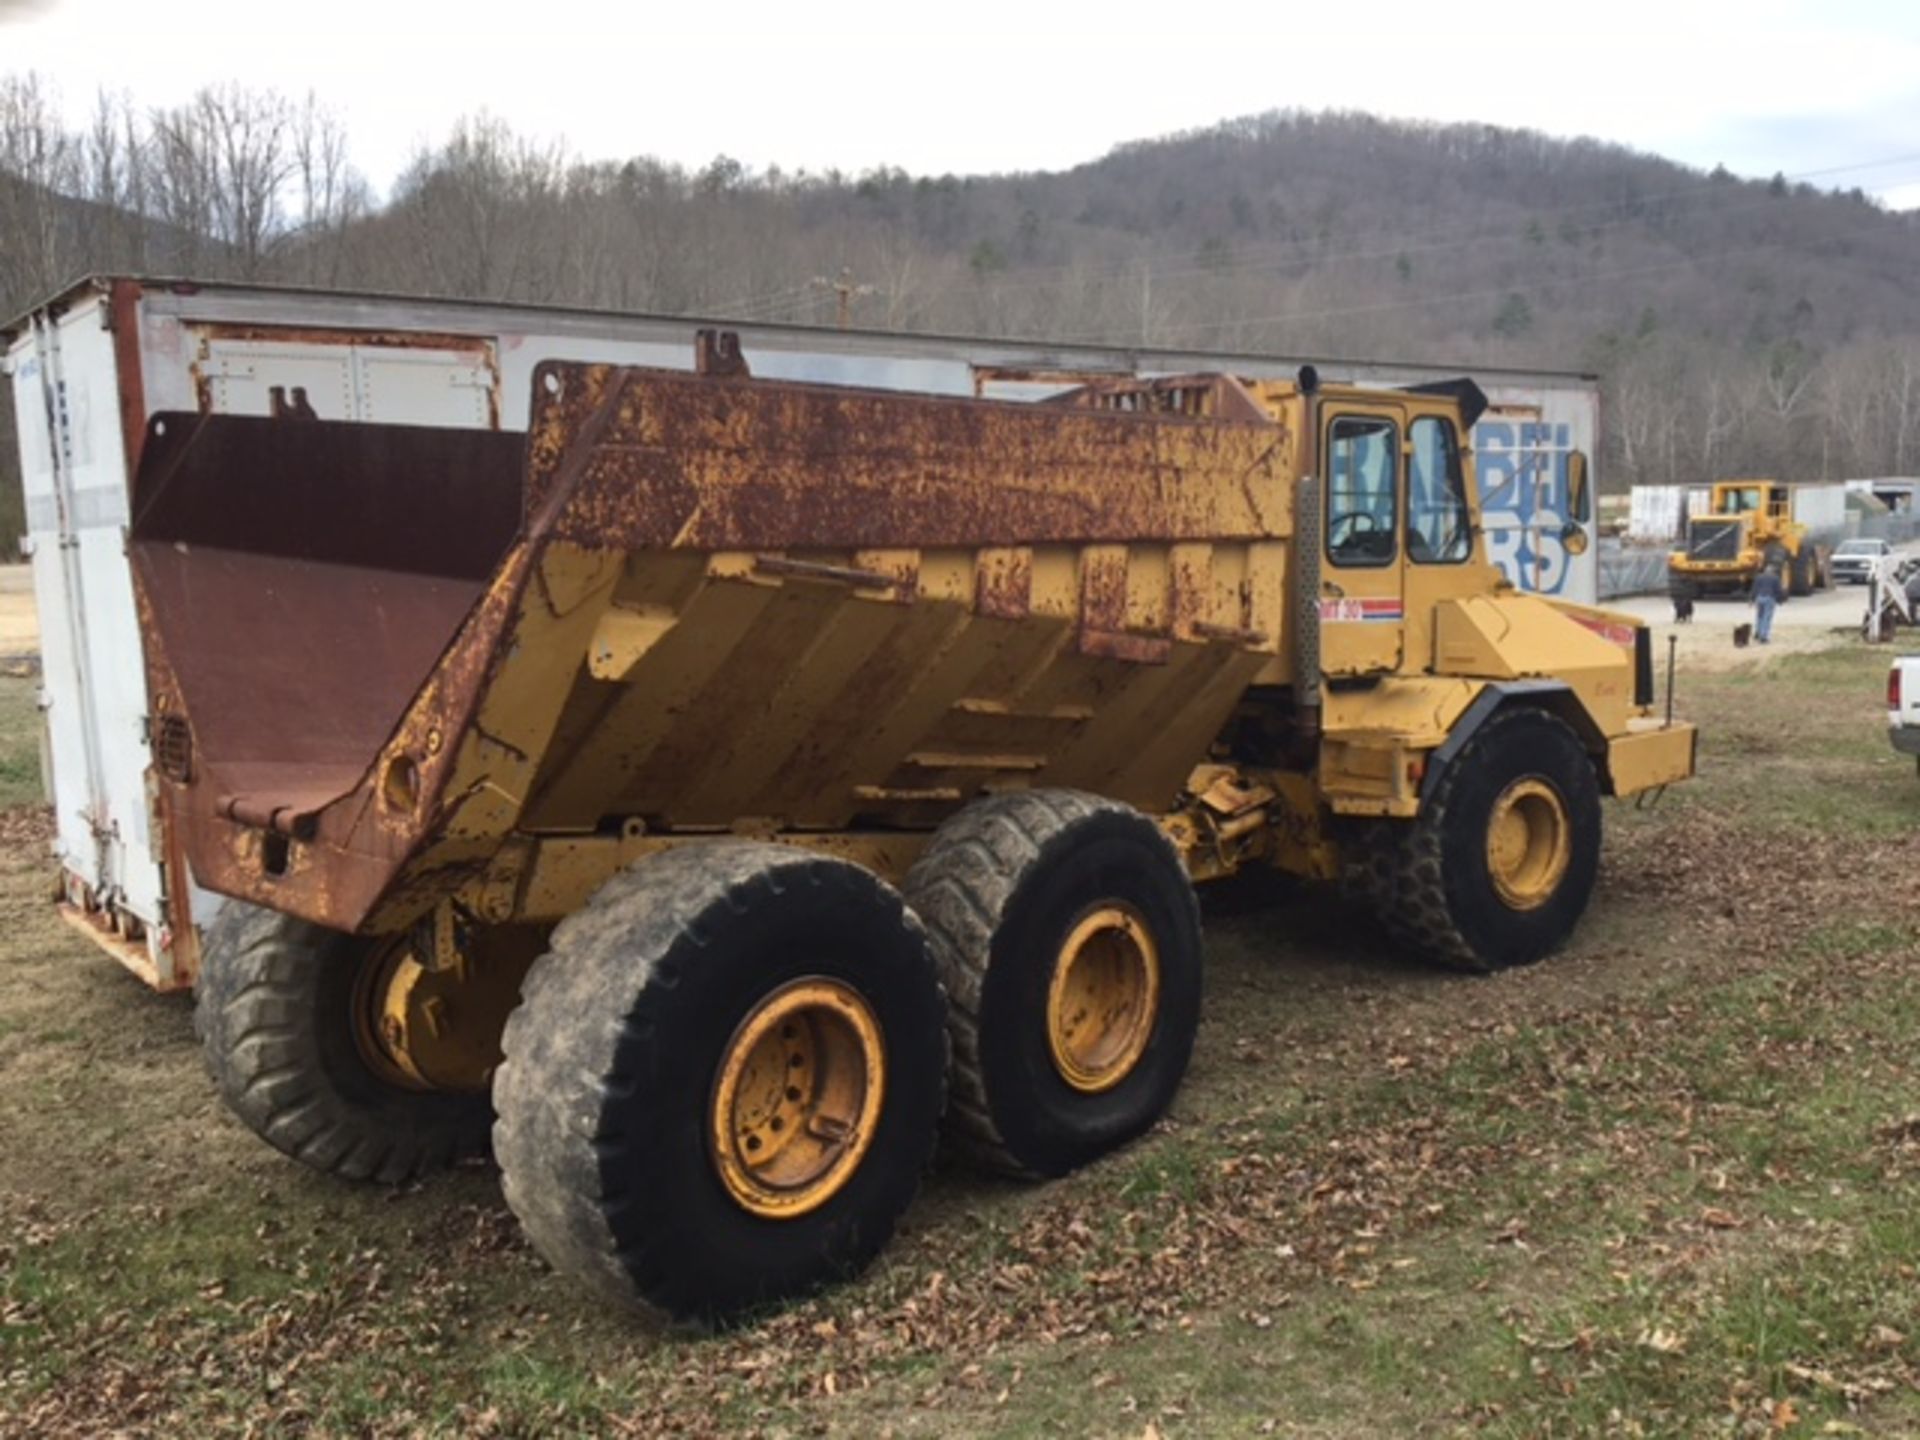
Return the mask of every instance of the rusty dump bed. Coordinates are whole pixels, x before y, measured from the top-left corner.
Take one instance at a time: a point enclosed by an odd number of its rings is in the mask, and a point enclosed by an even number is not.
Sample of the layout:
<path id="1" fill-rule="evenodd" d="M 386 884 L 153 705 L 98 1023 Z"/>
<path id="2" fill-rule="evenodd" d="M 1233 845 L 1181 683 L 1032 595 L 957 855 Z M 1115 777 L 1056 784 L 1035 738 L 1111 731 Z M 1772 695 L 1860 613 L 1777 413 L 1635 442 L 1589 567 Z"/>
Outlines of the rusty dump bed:
<path id="1" fill-rule="evenodd" d="M 1169 381 L 1152 405 L 1090 391 L 1048 406 L 953 400 L 588 365 L 549 365 L 538 374 L 530 435 L 172 414 L 155 419 L 137 481 L 131 546 L 148 642 L 161 787 L 201 884 L 345 929 L 393 929 L 483 876 L 510 918 L 538 912 L 543 855 L 639 834 L 924 832 L 984 789 L 1010 784 L 1084 785 L 1153 810 L 1165 809 L 1252 679 L 1282 663 L 1286 536 L 1291 533 L 1292 431 L 1229 379 Z"/>

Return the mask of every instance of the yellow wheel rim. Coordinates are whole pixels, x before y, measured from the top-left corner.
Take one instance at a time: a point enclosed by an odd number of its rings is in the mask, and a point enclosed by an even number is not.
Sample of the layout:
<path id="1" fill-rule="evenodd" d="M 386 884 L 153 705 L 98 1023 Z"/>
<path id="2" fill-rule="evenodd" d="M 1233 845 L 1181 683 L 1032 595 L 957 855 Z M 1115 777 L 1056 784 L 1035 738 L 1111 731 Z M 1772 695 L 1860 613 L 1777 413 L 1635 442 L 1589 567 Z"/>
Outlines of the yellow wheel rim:
<path id="1" fill-rule="evenodd" d="M 378 1078 L 401 1089 L 478 1093 L 485 1090 L 501 1058 L 500 1038 L 508 1014 L 517 1003 L 526 965 L 495 955 L 456 955 L 450 965 L 435 969 L 424 965 L 410 935 L 389 940 L 361 963 L 351 1003 L 357 1049 Z"/>
<path id="2" fill-rule="evenodd" d="M 1553 787 L 1540 779 L 1524 778 L 1511 783 L 1494 802 L 1487 833 L 1487 858 L 1489 875 L 1500 898 L 1513 910 L 1531 910 L 1544 904 L 1553 896 L 1566 872 L 1572 855 L 1571 827 L 1562 797 Z"/>
<path id="3" fill-rule="evenodd" d="M 749 1213 L 768 1218 L 795 1218 L 824 1204 L 852 1178 L 872 1143 L 884 1093 L 885 1059 L 881 1028 L 865 998 L 848 984 L 820 976 L 791 981 L 764 998 L 739 1025 L 721 1055 L 710 1103 L 709 1142 L 716 1170 L 728 1194 Z"/>
<path id="4" fill-rule="evenodd" d="M 405 1048 L 392 1023 L 393 995 L 410 985 L 415 973 L 420 969 L 407 936 L 393 937 L 362 959 L 355 977 L 350 1007 L 356 1048 L 373 1073 L 384 1082 L 402 1089 L 423 1090 L 429 1088 L 416 1069 L 406 1061 Z"/>
<path id="5" fill-rule="evenodd" d="M 1131 1072 L 1147 1048 L 1157 1014 L 1161 972 L 1157 948 L 1143 917 L 1129 905 L 1108 904 L 1089 911 L 1071 930 L 1056 957 L 1047 1000 L 1047 1029 L 1053 1061 L 1060 1076 L 1077 1091 L 1096 1093 L 1115 1087 Z"/>

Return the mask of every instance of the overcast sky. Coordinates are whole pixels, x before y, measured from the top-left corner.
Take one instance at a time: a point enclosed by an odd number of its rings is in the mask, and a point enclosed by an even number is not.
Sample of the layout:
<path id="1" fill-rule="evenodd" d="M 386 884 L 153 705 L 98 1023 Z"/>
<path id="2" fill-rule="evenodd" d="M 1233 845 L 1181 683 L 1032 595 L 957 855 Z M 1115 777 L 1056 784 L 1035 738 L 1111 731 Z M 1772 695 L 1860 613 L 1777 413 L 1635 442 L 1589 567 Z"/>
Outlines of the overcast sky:
<path id="1" fill-rule="evenodd" d="M 76 119 L 103 85 L 151 104 L 175 103 L 203 83 L 230 78 L 299 95 L 312 88 L 346 118 L 357 163 L 383 191 L 417 145 L 439 138 L 455 116 L 484 109 L 594 159 L 648 153 L 698 166 L 721 152 L 759 167 L 861 170 L 886 162 L 919 173 L 1051 169 L 1098 157 L 1117 143 L 1274 108 L 1350 108 L 1409 118 L 1483 121 L 1614 140 L 1703 167 L 1722 162 L 1741 175 L 1834 171 L 1816 182 L 1864 189 L 1901 208 L 1920 206 L 1920 2 L 1767 3 L 1763 0 L 1620 0 L 1574 6 L 1547 0 L 1394 6 L 1027 3 L 846 0 L 842 3 L 589 4 L 328 0 L 314 6 L 231 0 L 0 0 L 0 71 L 37 69 L 54 81 Z"/>

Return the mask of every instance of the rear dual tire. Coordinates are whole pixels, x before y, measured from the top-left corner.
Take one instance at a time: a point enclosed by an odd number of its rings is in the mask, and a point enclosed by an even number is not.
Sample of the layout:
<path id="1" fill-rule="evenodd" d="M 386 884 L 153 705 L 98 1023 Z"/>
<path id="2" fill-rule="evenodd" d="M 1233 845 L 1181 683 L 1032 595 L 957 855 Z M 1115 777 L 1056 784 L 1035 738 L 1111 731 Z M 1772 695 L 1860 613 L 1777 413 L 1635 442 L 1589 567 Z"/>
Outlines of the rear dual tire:
<path id="1" fill-rule="evenodd" d="M 856 1274 L 882 1249 L 916 1191 L 936 1139 L 945 1086 L 944 1006 L 923 930 L 892 888 L 861 867 L 777 844 L 717 843 L 667 852 L 617 875 L 556 931 L 505 1031 L 505 1060 L 496 1076 L 494 1146 L 508 1203 L 546 1260 L 617 1303 L 713 1325 Z"/>
<path id="2" fill-rule="evenodd" d="M 1162 1117 L 1181 1083 L 1193 1048 L 1201 995 L 1202 949 L 1198 906 L 1184 864 L 1158 825 L 1128 806 L 1072 791 L 1034 791 L 990 797 L 962 811 L 939 830 L 906 880 L 907 900 L 926 923 L 948 999 L 953 1068 L 947 1131 L 955 1149 L 988 1170 L 1031 1179 L 1062 1175 L 1136 1138 Z"/>
<path id="3" fill-rule="evenodd" d="M 398 1184 L 486 1150 L 493 1113 L 484 1090 L 463 1093 L 417 1089 L 395 1083 L 369 1055 L 358 1016 L 366 970 L 379 963 L 382 942 L 332 931 L 275 911 L 229 900 L 208 931 L 196 988 L 195 1026 L 209 1073 L 228 1108 L 253 1132 L 285 1154 L 316 1170 L 348 1179 Z"/>

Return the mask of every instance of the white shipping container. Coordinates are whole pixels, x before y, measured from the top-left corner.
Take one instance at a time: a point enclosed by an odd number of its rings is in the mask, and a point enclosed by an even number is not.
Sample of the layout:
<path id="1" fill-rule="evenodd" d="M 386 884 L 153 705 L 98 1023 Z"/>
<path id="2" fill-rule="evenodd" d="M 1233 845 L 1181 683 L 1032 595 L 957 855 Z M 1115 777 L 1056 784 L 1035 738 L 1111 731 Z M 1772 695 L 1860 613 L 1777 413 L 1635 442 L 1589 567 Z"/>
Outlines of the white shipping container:
<path id="1" fill-rule="evenodd" d="M 1649 544 L 1665 544 L 1678 541 L 1684 529 L 1684 521 L 1707 511 L 1711 496 L 1710 487 L 1693 485 L 1634 485 L 1631 491 L 1631 505 L 1628 535 L 1630 539 Z"/>
<path id="2" fill-rule="evenodd" d="M 1847 487 L 1843 482 L 1797 485 L 1792 492 L 1792 513 L 1795 520 L 1809 529 L 1817 540 L 1828 542 L 1839 538 L 1846 528 L 1847 516 L 1846 503 Z"/>
<path id="3" fill-rule="evenodd" d="M 150 763 L 145 669 L 125 545 L 130 486 L 149 419 L 165 411 L 271 414 L 277 404 L 306 404 L 318 418 L 525 431 L 534 368 L 545 360 L 594 361 L 690 370 L 694 335 L 704 325 L 736 330 L 756 376 L 942 394 L 1033 400 L 1092 376 L 1219 370 L 1250 377 L 1291 377 L 1307 358 L 1327 380 L 1395 386 L 1452 378 L 1459 371 L 1321 358 L 1075 347 L 116 277 L 90 279 L 0 330 L 0 351 L 18 415 L 32 562 L 43 636 L 43 701 L 65 916 L 163 990 L 191 984 L 197 962 L 197 935 L 220 901 L 193 885 L 160 817 L 147 782 Z M 1597 538 L 1588 520 L 1589 545 L 1576 557 L 1566 547 L 1568 456 L 1598 453 L 1598 383 L 1590 375 L 1524 371 L 1475 371 L 1491 406 L 1471 436 L 1490 556 L 1518 586 L 1582 603 L 1593 603 L 1597 589 Z"/>
<path id="4" fill-rule="evenodd" d="M 1636 485 L 1631 488 L 1628 536 L 1631 540 L 1646 543 L 1668 543 L 1676 539 L 1680 532 L 1686 487 L 1675 485 Z"/>

